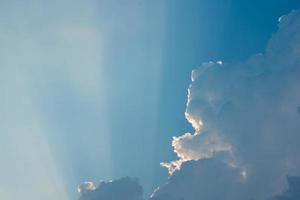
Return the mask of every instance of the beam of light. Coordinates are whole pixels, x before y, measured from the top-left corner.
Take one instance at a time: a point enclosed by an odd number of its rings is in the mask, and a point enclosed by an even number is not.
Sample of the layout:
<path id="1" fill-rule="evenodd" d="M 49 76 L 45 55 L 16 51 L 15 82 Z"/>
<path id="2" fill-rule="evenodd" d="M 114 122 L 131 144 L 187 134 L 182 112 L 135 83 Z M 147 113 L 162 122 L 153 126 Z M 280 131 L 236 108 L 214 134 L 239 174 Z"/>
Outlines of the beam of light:
<path id="1" fill-rule="evenodd" d="M 14 200 L 18 199 L 45 200 L 62 199 L 67 200 L 75 198 L 77 184 L 85 178 L 94 177 L 98 178 L 104 173 L 110 175 L 109 131 L 105 117 L 107 113 L 104 86 L 103 71 L 101 71 L 101 42 L 102 32 L 97 25 L 93 1 L 66 1 L 31 1 L 24 4 L 20 2 L 0 2 L 0 13 L 6 17 L 0 19 L 1 39 L 0 56 L 0 151 L 1 162 L 0 171 L 0 199 Z"/>
<path id="2" fill-rule="evenodd" d="M 2 177 L 0 181 L 0 199 L 14 200 L 15 199 L 43 199 L 47 200 L 58 199 L 69 199 L 68 195 L 65 189 L 65 183 L 53 158 L 44 134 L 47 132 L 46 128 L 35 111 L 26 86 L 26 82 L 22 76 L 14 70 L 7 72 L 1 69 L 1 82 L 6 84 L 1 84 L 1 106 L 0 104 L 1 122 L 0 147 L 1 167 L 0 176 Z"/>

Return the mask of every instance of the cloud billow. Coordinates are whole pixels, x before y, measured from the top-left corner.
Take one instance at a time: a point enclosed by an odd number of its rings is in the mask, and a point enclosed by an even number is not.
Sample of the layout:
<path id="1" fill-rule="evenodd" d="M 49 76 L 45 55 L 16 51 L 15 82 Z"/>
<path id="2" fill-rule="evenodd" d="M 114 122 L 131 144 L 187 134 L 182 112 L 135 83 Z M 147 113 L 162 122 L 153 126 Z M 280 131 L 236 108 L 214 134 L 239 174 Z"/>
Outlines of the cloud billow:
<path id="1" fill-rule="evenodd" d="M 210 62 L 203 64 L 192 72 L 192 81 L 189 88 L 186 112 L 186 117 L 195 129 L 195 133 L 187 133 L 178 137 L 174 137 L 172 144 L 179 159 L 174 161 L 161 163 L 163 167 L 167 167 L 172 176 L 166 185 L 157 190 L 153 195 L 153 199 L 161 200 L 165 196 L 171 196 L 174 192 L 181 195 L 184 200 L 215 199 L 212 195 L 217 192 L 226 194 L 223 199 L 241 199 L 236 197 L 245 197 L 242 199 L 266 199 L 286 187 L 286 175 L 300 175 L 300 149 L 299 145 L 300 135 L 300 120 L 299 116 L 300 94 L 300 11 L 292 11 L 291 13 L 280 18 L 278 31 L 272 35 L 264 53 L 255 55 L 244 61 L 236 63 Z M 207 174 L 214 170 L 217 175 L 221 169 L 212 167 L 208 169 L 199 165 L 210 165 L 211 162 L 228 170 L 232 169 L 239 175 L 242 181 L 238 183 L 234 182 L 225 174 L 219 177 L 214 185 L 211 178 L 201 174 L 203 169 Z M 228 190 L 233 192 L 229 195 L 219 185 L 220 178 Z M 182 171 L 185 165 L 197 165 L 196 169 Z M 204 193 L 193 195 L 195 187 L 202 191 L 200 188 L 206 188 Z M 190 176 L 186 184 L 191 185 L 198 185 L 189 187 L 179 183 L 185 179 Z M 232 190 L 237 184 L 242 190 Z M 172 177 L 182 176 L 174 182 Z M 207 180 L 213 185 L 207 186 Z"/>

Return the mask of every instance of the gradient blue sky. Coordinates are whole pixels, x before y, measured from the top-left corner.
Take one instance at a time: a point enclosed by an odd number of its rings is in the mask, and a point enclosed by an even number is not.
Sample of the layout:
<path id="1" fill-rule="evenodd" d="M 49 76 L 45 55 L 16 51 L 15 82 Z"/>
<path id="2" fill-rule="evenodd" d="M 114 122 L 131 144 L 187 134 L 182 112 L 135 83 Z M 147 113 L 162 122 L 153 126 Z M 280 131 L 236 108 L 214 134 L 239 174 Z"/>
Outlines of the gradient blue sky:
<path id="1" fill-rule="evenodd" d="M 2 0 L 0 4 L 0 131 L 0 151 L 1 163 L 0 198 L 10 200 L 14 199 L 74 199 L 77 195 L 76 186 L 86 180 L 114 179 L 124 176 L 138 177 L 148 193 L 167 178 L 166 170 L 158 166 L 161 161 L 170 160 L 176 158 L 170 145 L 172 136 L 181 134 L 191 128 L 184 118 L 187 90 L 191 70 L 206 61 L 213 60 L 236 61 L 262 51 L 271 35 L 276 29 L 278 17 L 300 7 L 300 2 L 296 0 L 265 1 L 211 0 L 130 0 L 121 1 L 97 0 L 29 1 Z M 49 194 L 47 198 L 42 198 L 45 193 Z"/>

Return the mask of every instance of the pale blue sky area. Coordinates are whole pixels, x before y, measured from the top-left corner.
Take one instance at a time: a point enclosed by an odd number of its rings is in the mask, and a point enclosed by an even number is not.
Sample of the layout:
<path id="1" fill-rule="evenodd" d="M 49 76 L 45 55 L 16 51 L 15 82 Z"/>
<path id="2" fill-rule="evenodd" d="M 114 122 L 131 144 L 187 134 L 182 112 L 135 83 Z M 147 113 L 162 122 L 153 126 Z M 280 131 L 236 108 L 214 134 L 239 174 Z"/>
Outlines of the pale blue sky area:
<path id="1" fill-rule="evenodd" d="M 265 1 L 211 0 L 100 0 L 71 0 L 31 1 L 2 0 L 0 4 L 0 154 L 1 161 L 0 179 L 0 199 L 13 200 L 17 199 L 46 200 L 76 198 L 76 186 L 86 180 L 114 179 L 125 176 L 131 176 L 139 178 L 147 193 L 166 180 L 168 172 L 159 166 L 159 162 L 171 160 L 175 158 L 171 145 L 172 136 L 179 135 L 192 129 L 184 117 L 187 91 L 191 70 L 206 61 L 213 60 L 236 61 L 262 51 L 271 35 L 276 30 L 278 17 L 300 7 L 300 2 L 296 0 Z"/>

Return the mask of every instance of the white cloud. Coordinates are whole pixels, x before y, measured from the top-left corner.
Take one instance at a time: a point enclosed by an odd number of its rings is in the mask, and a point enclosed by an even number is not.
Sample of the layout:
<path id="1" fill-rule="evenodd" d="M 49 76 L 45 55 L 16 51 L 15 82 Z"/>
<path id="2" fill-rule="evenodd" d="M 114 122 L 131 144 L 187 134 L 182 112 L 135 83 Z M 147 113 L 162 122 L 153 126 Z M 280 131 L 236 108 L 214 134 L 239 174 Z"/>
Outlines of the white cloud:
<path id="1" fill-rule="evenodd" d="M 93 182 L 84 182 L 84 183 L 78 186 L 78 192 L 81 193 L 90 192 L 96 189 L 96 187 L 95 187 Z"/>
<path id="2" fill-rule="evenodd" d="M 231 151 L 231 145 L 224 142 L 222 140 L 217 134 L 209 134 L 205 133 L 197 134 L 185 133 L 184 135 L 177 137 L 173 137 L 172 146 L 174 147 L 174 151 L 180 159 L 169 163 L 161 163 L 162 166 L 168 168 L 169 173 L 171 174 L 180 169 L 182 163 L 188 161 L 193 160 L 197 160 L 205 158 L 209 158 L 213 157 L 215 153 L 225 151 Z"/>
<path id="3" fill-rule="evenodd" d="M 195 130 L 195 134 L 187 133 L 178 137 L 174 137 L 172 144 L 179 159 L 168 163 L 161 163 L 172 173 L 183 165 L 195 165 L 194 173 L 186 171 L 174 173 L 166 185 L 158 190 L 153 196 L 154 199 L 169 199 L 165 196 L 170 196 L 170 199 L 179 199 L 179 193 L 185 200 L 204 199 L 219 199 L 213 196 L 217 189 L 220 196 L 224 195 L 221 199 L 242 199 L 238 197 L 250 198 L 249 194 L 257 200 L 264 199 L 279 192 L 286 184 L 285 178 L 286 174 L 295 175 L 300 175 L 300 161 L 299 156 L 300 152 L 299 141 L 300 120 L 298 110 L 300 103 L 300 11 L 292 11 L 291 13 L 280 18 L 279 29 L 271 38 L 264 53 L 255 55 L 245 61 L 229 64 L 221 62 L 213 62 L 205 63 L 192 72 L 192 82 L 189 88 L 186 112 L 186 117 Z M 243 181 L 239 183 L 234 182 L 225 174 L 226 178 L 221 178 L 222 184 L 208 176 L 201 177 L 193 176 L 198 173 L 211 173 L 221 171 L 233 169 Z M 227 164 L 225 165 L 215 162 L 212 168 L 208 169 L 202 168 L 200 164 L 210 163 L 207 158 L 213 158 Z M 231 190 L 232 185 L 239 187 L 246 184 L 247 192 L 243 190 Z M 222 190 L 223 185 L 232 193 Z M 184 184 L 195 184 L 195 187 L 189 187 Z M 190 160 L 201 161 L 189 163 Z M 198 193 L 194 190 L 203 191 Z"/>

